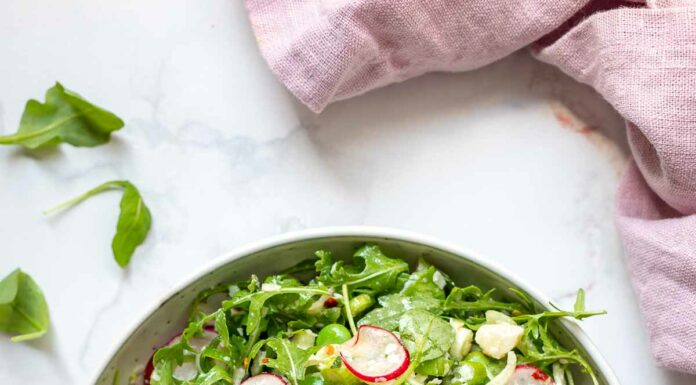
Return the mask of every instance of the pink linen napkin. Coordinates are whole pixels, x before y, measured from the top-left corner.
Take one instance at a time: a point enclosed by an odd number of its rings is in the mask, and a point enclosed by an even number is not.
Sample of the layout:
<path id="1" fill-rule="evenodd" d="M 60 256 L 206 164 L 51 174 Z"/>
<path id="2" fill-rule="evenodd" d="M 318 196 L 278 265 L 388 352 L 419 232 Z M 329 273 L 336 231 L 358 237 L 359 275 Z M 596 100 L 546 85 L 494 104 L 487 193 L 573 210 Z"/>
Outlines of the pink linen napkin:
<path id="1" fill-rule="evenodd" d="M 535 53 L 540 60 L 553 64 L 579 81 L 592 85 L 626 119 L 628 136 L 634 159 L 623 178 L 617 199 L 617 223 L 624 242 L 633 281 L 650 333 L 653 353 L 659 365 L 685 372 L 696 373 L 696 217 L 696 36 L 696 0 L 663 0 L 631 1 L 609 0 L 470 0 L 464 1 L 442 0 L 246 0 L 251 22 L 263 55 L 280 80 L 312 110 L 319 112 L 330 102 L 351 97 L 372 89 L 434 71 L 464 71 L 481 67 L 533 43 Z"/>

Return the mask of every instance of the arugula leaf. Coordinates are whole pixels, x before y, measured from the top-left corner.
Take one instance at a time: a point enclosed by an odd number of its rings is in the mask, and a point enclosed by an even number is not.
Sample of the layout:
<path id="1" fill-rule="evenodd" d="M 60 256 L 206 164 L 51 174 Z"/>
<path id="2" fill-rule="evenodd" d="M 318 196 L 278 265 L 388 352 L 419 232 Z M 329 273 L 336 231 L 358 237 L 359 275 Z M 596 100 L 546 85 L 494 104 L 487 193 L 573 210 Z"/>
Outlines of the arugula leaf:
<path id="1" fill-rule="evenodd" d="M 221 380 L 232 384 L 232 377 L 230 373 L 243 365 L 244 356 L 242 352 L 245 346 L 245 339 L 240 336 L 230 335 L 226 312 L 219 308 L 217 311 L 189 324 L 183 331 L 178 343 L 158 349 L 153 358 L 157 375 L 152 377 L 152 385 L 162 385 L 179 384 L 174 375 L 175 369 L 187 360 L 195 360 L 199 373 L 195 379 L 187 383 L 199 385 L 204 384 L 216 384 Z M 191 339 L 203 333 L 205 328 L 212 320 L 217 334 L 208 345 L 203 347 L 198 351 L 191 346 Z"/>
<path id="2" fill-rule="evenodd" d="M 203 374 L 197 380 L 196 385 L 212 385 L 217 384 L 223 381 L 226 383 L 231 384 L 234 382 L 231 376 L 222 368 L 218 366 L 213 366 L 209 371 Z"/>
<path id="3" fill-rule="evenodd" d="M 556 319 L 564 317 L 571 317 L 580 320 L 594 316 L 607 314 L 607 311 L 586 311 L 584 302 L 585 294 L 584 289 L 579 289 L 577 295 L 573 311 L 564 311 L 552 304 L 550 305 L 558 311 L 547 311 L 535 314 L 526 314 L 515 316 L 512 318 L 519 323 L 522 322 L 528 322 L 533 320 L 538 321 L 547 321 L 551 319 Z"/>
<path id="4" fill-rule="evenodd" d="M 436 315 L 442 314 L 442 301 L 436 298 L 425 295 L 416 295 L 409 297 L 398 293 L 385 295 L 378 298 L 378 302 L 382 307 L 372 310 L 359 320 L 358 325 L 372 325 L 381 327 L 390 330 L 397 330 L 400 319 L 404 313 L 410 310 L 423 310 Z"/>
<path id="5" fill-rule="evenodd" d="M 510 312 L 524 310 L 523 306 L 517 303 L 500 302 L 492 299 L 494 288 L 485 293 L 479 288 L 473 285 L 463 288 L 455 287 L 450 293 L 446 299 L 444 305 L 445 310 L 449 311 L 451 310 L 463 312 L 484 312 L 487 310 L 505 310 Z"/>
<path id="6" fill-rule="evenodd" d="M 286 280 L 284 284 L 293 285 L 285 287 L 280 286 L 277 290 L 252 292 L 246 291 L 239 291 L 229 300 L 223 302 L 223 309 L 227 310 L 244 305 L 248 306 L 248 313 L 246 330 L 250 335 L 259 329 L 263 317 L 267 315 L 271 306 L 265 306 L 267 301 L 273 297 L 283 295 L 273 304 L 276 312 L 287 308 L 282 305 L 283 302 L 292 302 L 297 300 L 291 296 L 284 296 L 289 294 L 294 295 L 298 295 L 305 300 L 303 306 L 309 307 L 312 296 L 321 295 L 331 295 L 332 293 L 322 286 L 297 286 L 290 280 Z"/>
<path id="7" fill-rule="evenodd" d="M 388 258 L 381 251 L 378 246 L 367 245 L 357 250 L 353 257 L 358 260 L 359 265 L 344 265 L 343 260 L 334 263 L 330 252 L 318 250 L 317 255 L 316 269 L 319 274 L 318 280 L 328 287 L 335 287 L 346 285 L 352 290 L 359 289 L 365 289 L 377 294 L 390 290 L 395 286 L 400 273 L 408 270 L 408 264 L 401 260 Z"/>
<path id="8" fill-rule="evenodd" d="M 66 143 L 79 147 L 92 147 L 106 143 L 110 140 L 111 132 L 118 130 L 123 127 L 124 122 L 114 114 L 88 102 L 77 94 L 64 88 L 60 83 L 56 84 L 46 92 L 45 104 L 33 99 L 27 102 L 20 123 L 17 133 L 5 136 L 0 136 L 0 145 L 20 145 L 30 149 L 52 146 L 61 143 Z"/>
<path id="9" fill-rule="evenodd" d="M 0 331 L 19 335 L 10 338 L 14 342 L 25 341 L 41 337 L 47 332 L 49 324 L 49 310 L 42 291 L 30 276 L 19 269 L 17 269 L 0 281 Z"/>
<path id="10" fill-rule="evenodd" d="M 153 375 L 150 380 L 150 385 L 176 385 L 173 377 L 173 373 L 175 366 L 172 360 L 163 359 L 155 361 L 155 370 L 152 372 L 158 374 L 155 376 Z"/>
<path id="11" fill-rule="evenodd" d="M 411 274 L 406 281 L 401 291 L 401 293 L 407 296 L 429 296 L 435 298 L 445 300 L 445 292 L 443 288 L 445 285 L 445 280 L 444 275 L 433 266 L 426 263 L 422 259 L 419 263 L 419 270 Z M 435 282 L 441 280 L 441 283 Z"/>
<path id="12" fill-rule="evenodd" d="M 425 347 L 433 327 L 434 319 L 432 319 L 426 326 L 423 333 L 419 336 L 418 342 L 414 345 L 413 350 L 408 349 L 412 357 L 411 361 L 406 371 L 394 380 L 393 379 L 392 385 L 401 385 L 410 378 L 420 364 L 424 362 L 424 355 Z"/>
<path id="13" fill-rule="evenodd" d="M 448 323 L 439 317 L 423 310 L 409 310 L 400 317 L 398 330 L 402 341 L 411 354 L 417 352 L 416 346 L 423 336 L 426 336 L 422 349 L 420 349 L 421 361 L 428 361 L 443 356 L 450 348 L 455 335 L 454 330 Z"/>
<path id="14" fill-rule="evenodd" d="M 92 189 L 81 195 L 71 199 L 55 207 L 44 212 L 47 215 L 77 204 L 103 191 L 113 189 L 123 189 L 123 194 L 120 203 L 120 213 L 117 225 L 116 233 L 112 241 L 112 249 L 114 257 L 119 266 L 123 267 L 127 266 L 135 250 L 146 238 L 151 226 L 151 215 L 140 194 L 136 187 L 128 181 L 122 180 L 106 182 Z"/>
<path id="15" fill-rule="evenodd" d="M 564 311 L 554 306 L 558 311 L 548 311 L 535 314 L 526 314 L 512 317 L 517 323 L 522 324 L 524 331 L 522 339 L 518 347 L 524 356 L 523 362 L 534 363 L 543 368 L 547 368 L 554 363 L 563 360 L 580 365 L 592 378 L 594 383 L 597 384 L 597 378 L 592 368 L 580 353 L 575 349 L 569 351 L 561 347 L 548 329 L 550 321 L 564 317 L 572 317 L 579 320 L 593 316 L 606 314 L 606 311 L 586 311 L 585 306 L 585 290 L 579 289 L 573 311 Z"/>
<path id="16" fill-rule="evenodd" d="M 584 289 L 580 288 L 578 291 L 576 299 L 574 306 L 574 312 L 576 313 L 580 313 L 585 311 L 585 293 Z"/>
<path id="17" fill-rule="evenodd" d="M 265 365 L 275 369 L 288 376 L 294 385 L 298 385 L 299 381 L 304 380 L 306 368 L 305 364 L 316 349 L 310 349 L 304 350 L 298 347 L 287 339 L 274 337 L 267 340 L 266 345 L 275 351 L 276 357 L 268 360 Z"/>
<path id="18" fill-rule="evenodd" d="M 378 298 L 378 302 L 382 307 L 373 310 L 364 316 L 359 322 L 360 325 L 366 324 L 378 326 L 390 330 L 396 330 L 398 326 L 399 320 L 406 311 L 411 310 L 423 310 L 439 316 L 442 312 L 442 306 L 445 296 L 445 292 L 435 281 L 436 274 L 440 272 L 433 266 L 427 265 L 423 260 L 419 264 L 421 269 L 408 276 L 402 288 L 399 293 L 384 295 Z"/>

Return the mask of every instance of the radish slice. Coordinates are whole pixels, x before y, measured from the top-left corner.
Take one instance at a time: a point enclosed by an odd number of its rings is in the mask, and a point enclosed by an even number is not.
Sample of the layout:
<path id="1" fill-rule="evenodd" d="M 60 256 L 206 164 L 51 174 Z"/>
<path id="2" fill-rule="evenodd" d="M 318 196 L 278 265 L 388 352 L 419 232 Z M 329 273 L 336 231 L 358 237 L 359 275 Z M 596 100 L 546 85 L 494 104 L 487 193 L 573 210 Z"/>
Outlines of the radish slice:
<path id="1" fill-rule="evenodd" d="M 200 337 L 194 337 L 189 340 L 190 346 L 197 350 L 200 350 L 209 344 L 218 335 L 213 326 L 204 326 L 204 335 Z M 198 371 L 194 362 L 185 362 L 174 370 L 174 375 L 177 379 L 184 380 L 193 378 Z M 148 362 L 144 370 L 143 377 L 143 385 L 150 385 L 151 378 L 154 371 L 154 352 Z M 179 342 L 181 338 L 181 334 L 178 334 L 169 341 L 165 346 L 171 346 Z"/>
<path id="2" fill-rule="evenodd" d="M 410 362 L 409 354 L 407 350 L 402 344 L 398 337 L 389 331 L 378 327 L 367 325 L 361 325 L 358 330 L 356 337 L 342 346 L 340 352 L 342 360 L 347 369 L 357 377 L 366 382 L 383 382 L 396 378 L 406 371 Z"/>
<path id="3" fill-rule="evenodd" d="M 507 384 L 512 385 L 554 385 L 555 383 L 549 375 L 537 367 L 532 365 L 517 365 L 515 371 Z"/>
<path id="4" fill-rule="evenodd" d="M 275 374 L 267 373 L 262 373 L 255 376 L 250 377 L 242 382 L 241 385 L 288 385 L 289 383 L 285 378 Z"/>

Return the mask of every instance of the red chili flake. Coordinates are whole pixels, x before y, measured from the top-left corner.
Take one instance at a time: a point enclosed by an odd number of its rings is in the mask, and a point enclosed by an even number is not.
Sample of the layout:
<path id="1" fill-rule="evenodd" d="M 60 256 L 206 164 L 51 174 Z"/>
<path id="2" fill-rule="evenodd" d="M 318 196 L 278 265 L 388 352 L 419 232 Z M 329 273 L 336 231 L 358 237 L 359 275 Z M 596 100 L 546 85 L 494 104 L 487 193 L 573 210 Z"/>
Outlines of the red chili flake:
<path id="1" fill-rule="evenodd" d="M 264 357 L 264 358 L 261 359 L 261 363 L 265 364 L 268 363 L 269 359 Z"/>
<path id="2" fill-rule="evenodd" d="M 325 300 L 324 305 L 325 308 L 333 308 L 337 306 L 338 305 L 338 301 L 333 297 L 330 297 Z"/>

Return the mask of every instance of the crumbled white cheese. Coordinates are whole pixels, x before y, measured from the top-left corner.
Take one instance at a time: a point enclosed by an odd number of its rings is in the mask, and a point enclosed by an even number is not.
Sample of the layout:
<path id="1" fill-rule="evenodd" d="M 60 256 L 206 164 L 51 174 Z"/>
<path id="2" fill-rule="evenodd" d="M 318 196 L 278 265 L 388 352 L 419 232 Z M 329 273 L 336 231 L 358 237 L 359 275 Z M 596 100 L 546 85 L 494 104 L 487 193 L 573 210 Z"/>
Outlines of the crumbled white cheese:
<path id="1" fill-rule="evenodd" d="M 306 350 L 314 346 L 316 335 L 312 330 L 307 329 L 300 331 L 291 338 L 292 342 L 301 349 Z"/>
<path id="2" fill-rule="evenodd" d="M 440 271 L 435 271 L 435 273 L 433 275 L 433 279 L 434 283 L 440 287 L 442 290 L 446 285 L 446 281 L 444 277 Z"/>
<path id="3" fill-rule="evenodd" d="M 514 349 L 516 345 L 520 342 L 524 329 L 517 325 L 512 325 L 504 323 L 497 324 L 483 324 L 475 334 L 475 341 L 480 346 L 483 353 L 493 358 L 500 359 L 504 357 L 509 352 Z"/>
<path id="4" fill-rule="evenodd" d="M 450 355 L 456 360 L 460 360 L 467 354 L 468 354 L 471 348 L 473 337 L 473 332 L 465 326 L 463 321 L 455 319 L 450 319 L 450 324 L 453 328 L 455 333 L 455 337 L 450 349 Z"/>
<path id="5" fill-rule="evenodd" d="M 462 365 L 458 367 L 458 368 L 455 372 L 454 379 L 453 377 L 453 382 L 456 382 L 465 383 L 472 379 L 474 377 L 474 373 L 472 368 L 468 365 Z"/>
<path id="6" fill-rule="evenodd" d="M 505 324 L 516 325 L 515 321 L 507 315 L 501 312 L 493 310 L 488 310 L 485 314 L 487 324 Z"/>
<path id="7" fill-rule="evenodd" d="M 310 305 L 310 306 L 307 310 L 308 315 L 309 314 L 317 314 L 321 312 L 324 308 L 325 301 L 329 298 L 328 296 L 324 295 L 322 295 L 319 299 Z"/>
<path id="8" fill-rule="evenodd" d="M 265 292 L 270 292 L 279 291 L 281 288 L 281 286 L 276 284 L 270 283 L 263 283 L 261 286 L 261 290 Z"/>

